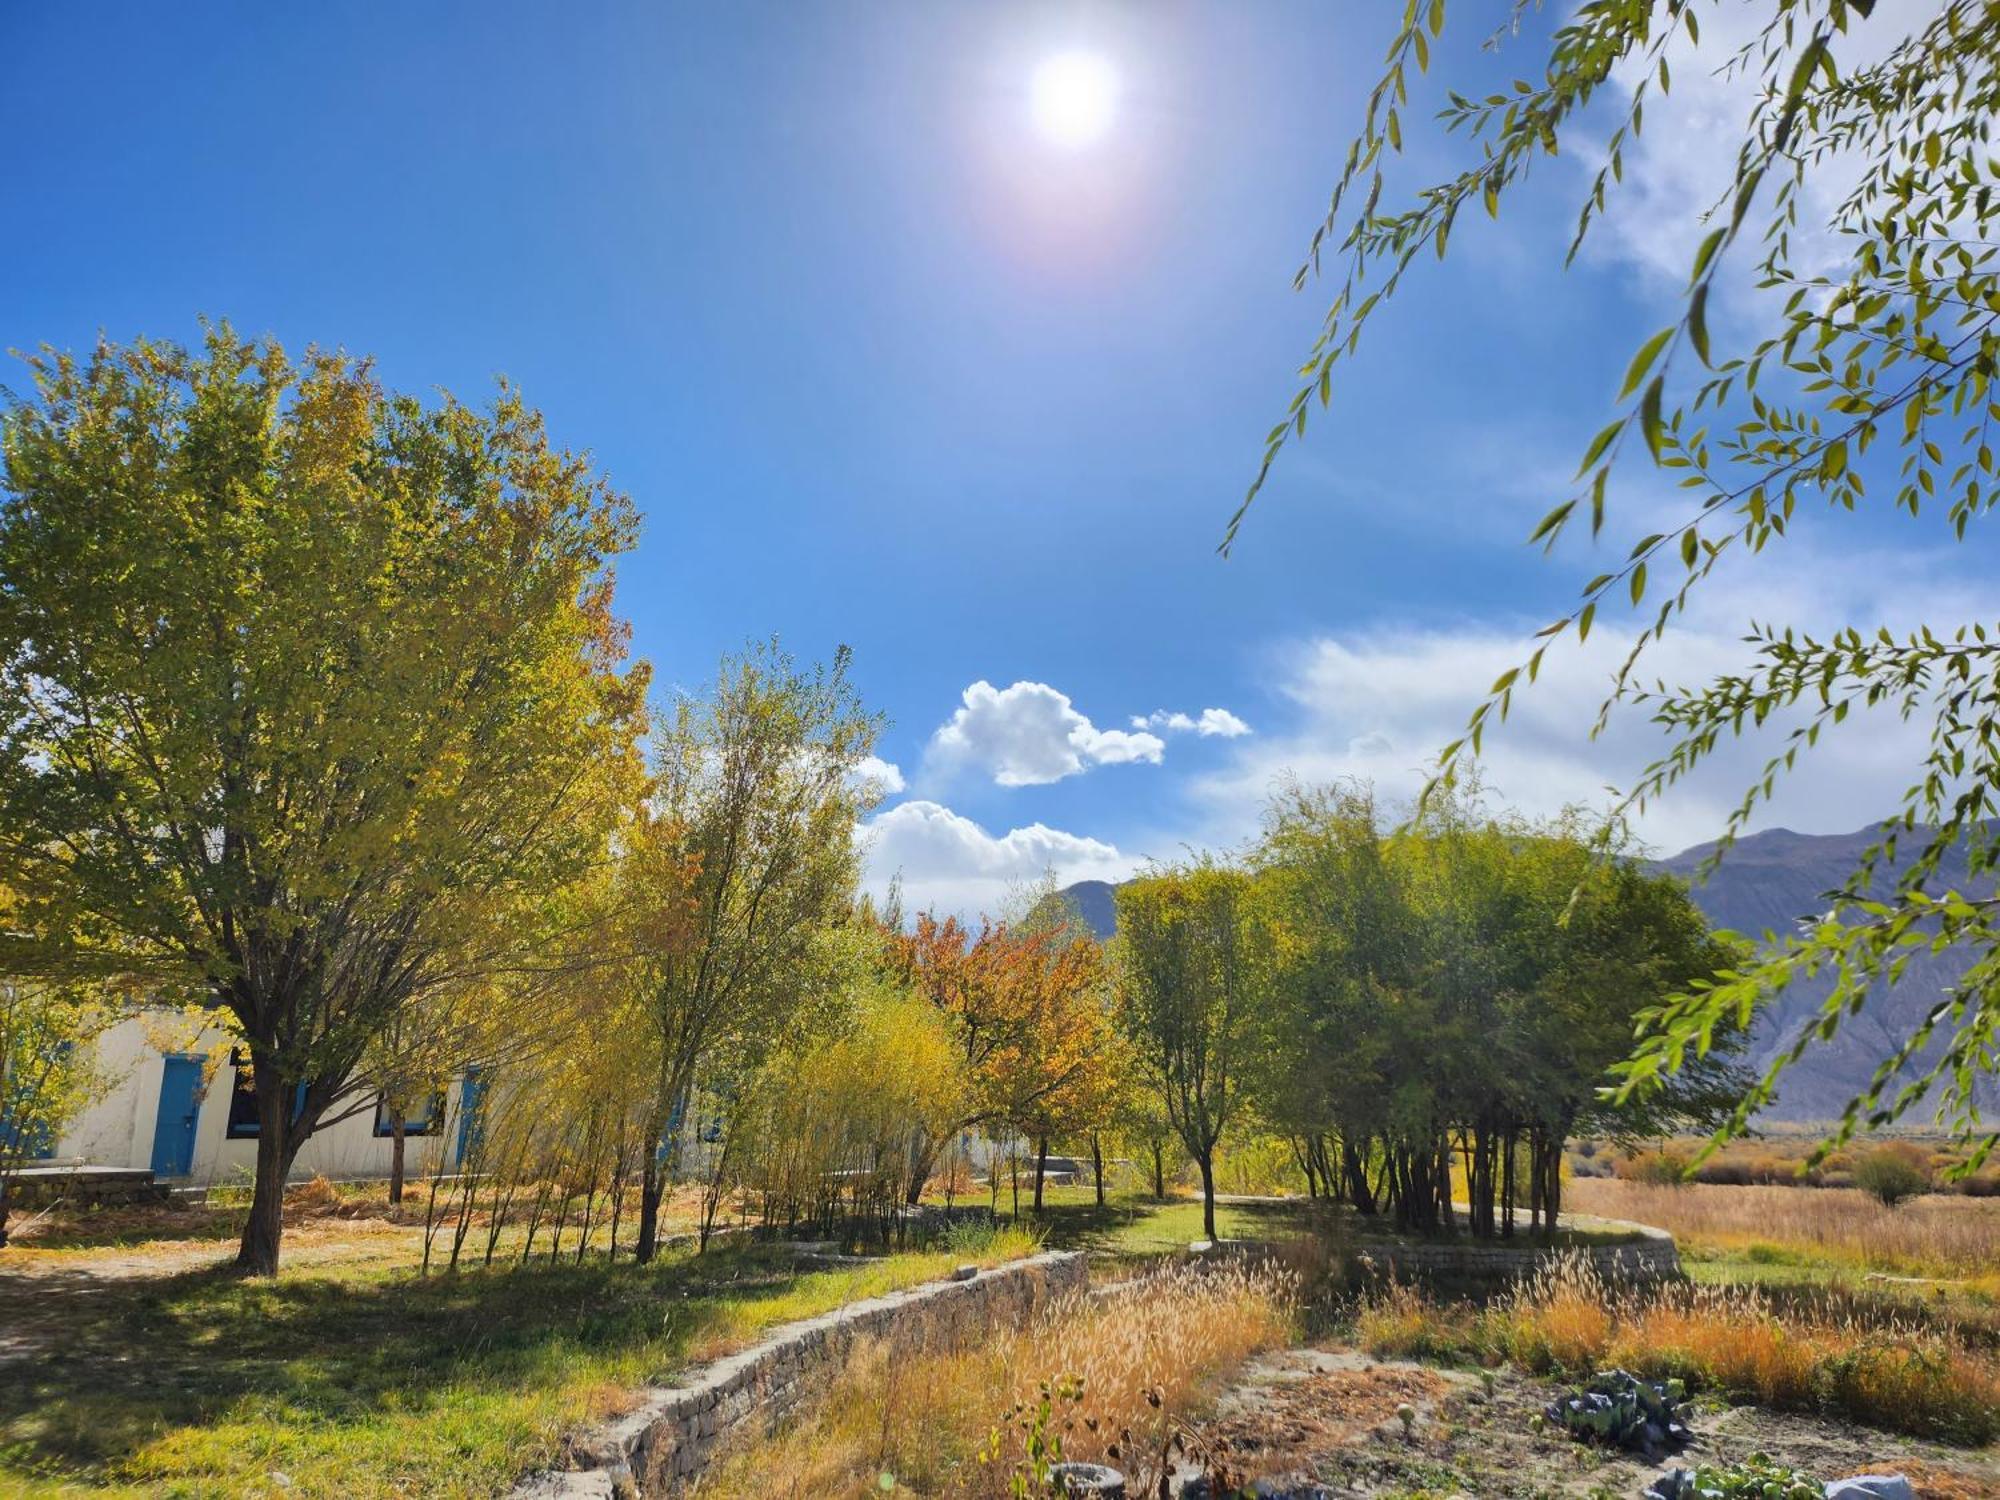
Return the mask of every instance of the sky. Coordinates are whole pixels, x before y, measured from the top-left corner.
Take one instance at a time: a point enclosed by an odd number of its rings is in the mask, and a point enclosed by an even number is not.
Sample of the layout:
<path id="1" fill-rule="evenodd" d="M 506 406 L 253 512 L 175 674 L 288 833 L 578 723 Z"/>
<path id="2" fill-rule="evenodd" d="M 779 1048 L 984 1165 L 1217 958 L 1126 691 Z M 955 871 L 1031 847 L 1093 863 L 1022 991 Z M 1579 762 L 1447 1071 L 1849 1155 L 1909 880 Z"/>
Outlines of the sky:
<path id="1" fill-rule="evenodd" d="M 1523 542 L 1609 414 L 1630 352 L 1667 319 L 1749 101 L 1690 63 L 1627 161 L 1628 188 L 1574 267 L 1560 264 L 1594 158 L 1586 147 L 1543 164 L 1497 222 L 1460 223 L 1449 260 L 1413 275 L 1303 442 L 1284 456 L 1231 557 L 1215 551 L 1331 292 L 1290 287 L 1402 3 L 829 3 L 55 6 L 0 0 L 0 127 L 10 144 L 0 259 L 0 347 L 85 349 L 99 336 L 198 339 L 201 319 L 372 356 L 387 385 L 480 400 L 505 375 L 642 510 L 643 541 L 619 563 L 619 602 L 664 694 L 701 688 L 724 654 L 771 635 L 809 660 L 850 645 L 864 698 L 888 717 L 868 834 L 871 885 L 901 875 L 907 905 L 997 911 L 1034 879 L 1121 878 L 1150 862 L 1243 843 L 1279 780 L 1366 776 L 1389 801 L 1407 796 L 1492 680 L 1598 568 L 1676 503 L 1656 477 L 1621 484 L 1605 539 L 1545 556 Z M 1700 676 L 1741 660 L 1752 618 L 1830 627 L 1995 616 L 1991 542 L 1954 545 L 1939 518 L 1811 517 L 1778 555 L 1720 577 L 1661 652 L 1662 670 Z M 1558 651 L 1485 757 L 1489 797 L 1533 814 L 1607 799 L 1660 749 L 1641 716 L 1587 737 L 1623 628 L 1606 618 L 1587 651 Z M 1833 833 L 1892 811 L 1921 742 L 1909 726 L 1852 719 L 1759 822 Z M 1640 821 L 1661 853 L 1714 836 L 1763 749 L 1746 743 Z M 1435 70 L 1467 93 L 1532 70 L 1541 17 L 1490 55 L 1471 20 L 1446 33 Z M 1452 143 L 1412 129 L 1410 171 L 1446 171 Z"/>

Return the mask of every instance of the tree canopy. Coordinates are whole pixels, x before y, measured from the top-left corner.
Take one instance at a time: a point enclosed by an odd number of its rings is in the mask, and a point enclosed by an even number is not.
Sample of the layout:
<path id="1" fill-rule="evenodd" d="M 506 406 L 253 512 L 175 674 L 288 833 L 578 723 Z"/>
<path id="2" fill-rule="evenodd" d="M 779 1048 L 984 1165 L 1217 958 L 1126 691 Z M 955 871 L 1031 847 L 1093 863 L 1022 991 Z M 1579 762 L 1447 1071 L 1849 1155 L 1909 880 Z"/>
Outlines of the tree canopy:
<path id="1" fill-rule="evenodd" d="M 35 386 L 0 418 L 0 877 L 17 900 L 0 955 L 9 973 L 54 982 L 125 975 L 160 995 L 193 996 L 227 1013 L 247 1047 L 259 1109 L 258 1171 L 241 1264 L 276 1269 L 283 1178 L 302 1141 L 331 1120 L 374 1103 L 362 1058 L 398 1016 L 427 996 L 564 961 L 544 922 L 548 897 L 602 858 L 611 814 L 633 774 L 647 673 L 624 663 L 625 630 L 612 612 L 610 562 L 634 537 L 632 508 L 577 456 L 551 446 L 539 417 L 505 385 L 486 411 L 385 392 L 366 363 L 317 349 L 295 363 L 275 342 L 242 339 L 219 326 L 198 351 L 147 341 L 31 360 Z"/>

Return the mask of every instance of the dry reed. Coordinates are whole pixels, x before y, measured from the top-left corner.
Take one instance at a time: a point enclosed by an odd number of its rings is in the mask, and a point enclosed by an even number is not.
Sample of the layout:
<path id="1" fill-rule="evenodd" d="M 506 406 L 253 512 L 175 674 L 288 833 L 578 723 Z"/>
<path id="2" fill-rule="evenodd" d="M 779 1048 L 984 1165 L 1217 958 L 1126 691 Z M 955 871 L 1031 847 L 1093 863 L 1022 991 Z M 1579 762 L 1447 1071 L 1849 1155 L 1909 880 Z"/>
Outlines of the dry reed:
<path id="1" fill-rule="evenodd" d="M 1081 1401 L 1057 1404 L 1055 1419 L 1068 1458 L 1101 1462 L 1121 1429 L 1130 1429 L 1137 1446 L 1158 1441 L 1167 1413 L 1183 1414 L 1199 1403 L 1217 1377 L 1256 1351 L 1284 1342 L 1292 1331 L 1296 1279 L 1278 1269 L 1178 1267 L 1111 1290 L 1062 1299 L 1023 1329 L 995 1329 L 973 1348 L 891 1353 L 879 1343 L 860 1348 L 826 1391 L 809 1401 L 785 1429 L 741 1449 L 696 1486 L 701 1497 L 817 1497 L 880 1493 L 883 1474 L 893 1476 L 897 1493 L 963 1497 L 1006 1496 L 1020 1445 L 1006 1428 L 1011 1403 L 1034 1399 L 1042 1381 L 1080 1380 Z M 1002 1452 L 993 1462 L 981 1462 L 980 1449 L 998 1434 Z"/>
<path id="2" fill-rule="evenodd" d="M 1583 1257 L 1564 1257 L 1494 1304 L 1439 1303 L 1408 1287 L 1390 1287 L 1365 1299 L 1356 1318 L 1359 1341 L 1375 1355 L 1470 1356 L 1490 1365 L 1509 1361 L 1535 1373 L 1574 1378 L 1614 1365 L 1654 1378 L 1676 1376 L 1705 1389 L 1783 1409 L 1814 1411 L 1912 1434 L 1978 1444 L 2000 1435 L 2000 1361 L 1960 1337 L 1950 1324 L 1884 1315 L 1839 1295 L 1775 1298 L 1752 1287 L 1677 1284 L 1643 1287 L 1606 1283 Z"/>
<path id="3" fill-rule="evenodd" d="M 1926 1194 L 1891 1210 L 1857 1189 L 1768 1186 L 1662 1185 L 1606 1179 L 1578 1179 L 1565 1185 L 1565 1207 L 1578 1212 L 1637 1221 L 1664 1228 L 1697 1250 L 1748 1251 L 1760 1246 L 1808 1253 L 1816 1258 L 1870 1270 L 1945 1278 L 1990 1276 L 2000 1264 L 2000 1201 L 1944 1194 Z"/>

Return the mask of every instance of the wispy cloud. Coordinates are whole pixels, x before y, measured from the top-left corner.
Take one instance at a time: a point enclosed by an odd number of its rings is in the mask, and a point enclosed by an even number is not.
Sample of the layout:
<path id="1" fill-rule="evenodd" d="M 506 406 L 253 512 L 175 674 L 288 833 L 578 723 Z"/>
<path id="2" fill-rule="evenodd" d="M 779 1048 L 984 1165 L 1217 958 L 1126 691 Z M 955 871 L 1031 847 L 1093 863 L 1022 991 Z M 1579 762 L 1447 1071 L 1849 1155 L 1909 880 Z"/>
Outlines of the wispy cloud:
<path id="1" fill-rule="evenodd" d="M 1289 777 L 1315 783 L 1349 777 L 1369 780 L 1391 801 L 1412 798 L 1500 672 L 1521 662 L 1534 622 L 1525 619 L 1411 627 L 1385 622 L 1299 641 L 1273 654 L 1274 687 L 1295 708 L 1292 722 L 1235 748 L 1227 764 L 1186 783 L 1201 837 L 1212 844 L 1234 843 L 1252 830 L 1273 788 Z M 1742 639 L 1751 620 L 1776 620 L 1821 633 L 1841 626 L 1907 628 L 1924 619 L 1993 618 L 2000 610 L 2000 589 L 1979 580 L 1953 551 L 1833 552 L 1796 540 L 1697 594 L 1691 614 L 1648 651 L 1645 681 L 1688 685 L 1749 664 L 1751 649 Z M 1613 675 L 1634 637 L 1616 622 L 1598 627 L 1585 648 L 1559 642 L 1548 654 L 1538 681 L 1516 693 L 1509 719 L 1488 729 L 1481 765 L 1493 801 L 1539 815 L 1573 804 L 1605 805 L 1664 751 L 1668 742 L 1642 709 L 1621 709 L 1598 739 L 1589 735 Z M 1801 760 L 1757 822 L 1809 831 L 1844 831 L 1894 810 L 1925 750 L 1926 729 L 1888 712 L 1856 712 Z M 1640 816 L 1638 832 L 1666 852 L 1711 838 L 1781 742 L 1770 729 L 1722 740 L 1708 765 Z"/>
<path id="2" fill-rule="evenodd" d="M 1149 715 L 1133 717 L 1130 722 L 1136 730 L 1156 730 L 1171 734 L 1193 733 L 1201 737 L 1236 738 L 1249 735 L 1252 731 L 1249 725 L 1234 713 L 1220 707 L 1208 707 L 1197 716 L 1178 711 L 1158 710 Z"/>

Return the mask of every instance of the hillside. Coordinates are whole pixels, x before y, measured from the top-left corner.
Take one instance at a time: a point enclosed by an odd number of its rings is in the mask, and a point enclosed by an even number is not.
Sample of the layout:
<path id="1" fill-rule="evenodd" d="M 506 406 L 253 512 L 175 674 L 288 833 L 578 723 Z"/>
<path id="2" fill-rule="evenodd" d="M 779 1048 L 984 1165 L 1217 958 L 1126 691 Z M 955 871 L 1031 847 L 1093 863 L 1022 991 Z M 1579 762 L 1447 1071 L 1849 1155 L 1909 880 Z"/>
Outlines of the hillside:
<path id="1" fill-rule="evenodd" d="M 1712 924 L 1757 938 L 1767 931 L 1781 934 L 1825 907 L 1824 894 L 1839 884 L 1875 836 L 1873 825 L 1844 835 L 1808 835 L 1777 828 L 1742 838 L 1704 884 L 1691 886 L 1691 896 Z M 1879 1058 L 1960 978 L 1966 966 L 1964 958 L 1950 954 L 1915 958 L 1898 988 L 1873 1000 L 1860 1016 L 1849 1018 L 1832 1046 L 1814 1046 L 1789 1072 L 1778 1102 L 1766 1115 L 1779 1120 L 1824 1120 L 1837 1115 L 1848 1099 L 1866 1085 Z M 1797 987 L 1759 1017 L 1748 1059 L 1759 1068 L 1769 1062 L 1831 991 L 1831 977 L 1823 976 Z M 1107 938 L 1115 928 L 1114 888 L 1102 881 L 1085 881 L 1063 890 L 1098 936 Z M 1714 846 L 1703 843 L 1655 863 L 1661 870 L 1691 882 Z M 1964 879 L 1963 863 L 1947 877 L 1953 883 Z"/>

